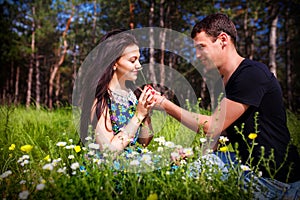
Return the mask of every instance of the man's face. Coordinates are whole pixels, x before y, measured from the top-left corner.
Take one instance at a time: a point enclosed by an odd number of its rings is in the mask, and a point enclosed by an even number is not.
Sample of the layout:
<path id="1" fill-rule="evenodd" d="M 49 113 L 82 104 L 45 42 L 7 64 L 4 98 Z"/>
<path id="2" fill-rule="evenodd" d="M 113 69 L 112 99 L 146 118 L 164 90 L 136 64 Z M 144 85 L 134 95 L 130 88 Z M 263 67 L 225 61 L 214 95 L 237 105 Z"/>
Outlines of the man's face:
<path id="1" fill-rule="evenodd" d="M 218 37 L 217 40 L 209 36 L 203 31 L 199 33 L 198 32 L 194 40 L 194 45 L 196 49 L 196 55 L 199 60 L 200 60 L 207 70 L 210 70 L 217 67 L 218 69 L 218 62 L 220 54 L 220 46 L 218 42 Z"/>

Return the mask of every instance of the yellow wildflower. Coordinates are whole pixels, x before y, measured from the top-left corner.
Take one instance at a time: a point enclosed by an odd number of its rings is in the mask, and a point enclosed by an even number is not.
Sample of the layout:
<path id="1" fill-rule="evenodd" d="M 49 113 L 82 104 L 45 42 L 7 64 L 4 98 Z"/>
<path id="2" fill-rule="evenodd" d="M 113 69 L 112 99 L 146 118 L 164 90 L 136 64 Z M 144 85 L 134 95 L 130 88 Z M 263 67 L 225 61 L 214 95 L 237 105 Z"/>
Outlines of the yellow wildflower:
<path id="1" fill-rule="evenodd" d="M 248 139 L 249 138 L 253 140 L 257 137 L 257 134 L 255 133 L 251 133 L 248 135 Z"/>
<path id="2" fill-rule="evenodd" d="M 145 149 L 142 149 L 142 153 L 147 153 L 149 150 L 147 148 L 143 148 Z"/>
<path id="3" fill-rule="evenodd" d="M 16 145 L 15 144 L 11 144 L 9 148 L 10 151 L 13 151 L 14 150 Z"/>
<path id="4" fill-rule="evenodd" d="M 50 156 L 51 155 L 48 155 L 43 159 L 49 162 L 51 161 Z"/>
<path id="5" fill-rule="evenodd" d="M 25 145 L 21 146 L 20 150 L 21 148 L 21 151 L 28 153 L 32 150 L 33 146 L 31 145 Z"/>
<path id="6" fill-rule="evenodd" d="M 75 152 L 77 153 L 81 151 L 81 147 L 77 145 L 77 146 L 74 147 Z"/>
<path id="7" fill-rule="evenodd" d="M 228 151 L 228 147 L 226 146 L 222 146 L 224 147 L 220 147 L 220 151 L 223 152 L 224 152 Z"/>
<path id="8" fill-rule="evenodd" d="M 151 193 L 147 198 L 147 200 L 157 200 L 158 199 L 158 195 L 155 193 Z"/>

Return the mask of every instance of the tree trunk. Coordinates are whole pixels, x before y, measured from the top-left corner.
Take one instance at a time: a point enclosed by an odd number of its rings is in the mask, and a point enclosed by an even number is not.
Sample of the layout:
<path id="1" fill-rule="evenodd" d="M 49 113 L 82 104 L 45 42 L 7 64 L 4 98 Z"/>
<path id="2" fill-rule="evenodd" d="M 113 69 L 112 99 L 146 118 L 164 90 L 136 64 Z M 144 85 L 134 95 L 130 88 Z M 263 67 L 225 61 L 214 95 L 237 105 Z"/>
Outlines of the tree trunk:
<path id="1" fill-rule="evenodd" d="M 28 75 L 27 84 L 27 88 L 26 103 L 26 107 L 28 108 L 30 106 L 31 96 L 32 80 L 33 72 L 33 64 L 32 62 L 34 61 L 30 61 Z M 31 59 L 33 59 L 32 57 Z"/>
<path id="2" fill-rule="evenodd" d="M 160 46 L 161 55 L 160 60 L 160 85 L 163 86 L 165 85 L 165 69 L 164 65 L 165 49 L 165 41 L 166 33 L 165 29 L 163 29 L 164 30 L 160 32 L 161 45 Z M 160 0 L 160 27 L 163 28 L 164 28 L 164 13 L 164 8 L 165 0 Z"/>
<path id="3" fill-rule="evenodd" d="M 255 35 L 257 31 L 256 28 L 256 26 L 252 26 L 250 34 L 250 50 L 249 59 L 253 59 L 254 58 L 255 48 Z M 258 15 L 258 10 L 253 11 L 255 12 L 254 17 L 255 15 L 254 20 L 254 24 L 256 24 L 257 23 L 259 14 Z"/>
<path id="4" fill-rule="evenodd" d="M 248 58 L 252 60 L 254 58 L 255 46 L 254 42 L 255 40 L 255 33 L 256 31 L 254 27 L 253 27 L 251 32 L 250 39 L 250 51 L 249 56 Z"/>
<path id="5" fill-rule="evenodd" d="M 20 70 L 20 66 L 17 66 L 16 70 L 15 81 L 15 90 L 14 105 L 17 105 L 19 102 L 19 84 Z"/>
<path id="6" fill-rule="evenodd" d="M 245 35 L 244 36 L 244 45 L 245 55 L 248 59 L 249 57 L 249 48 L 250 46 L 249 41 L 249 37 L 248 22 L 248 3 L 247 1 L 246 5 L 244 17 L 243 24 L 243 30 Z"/>
<path id="7" fill-rule="evenodd" d="M 129 25 L 130 29 L 134 29 L 134 11 L 133 13 L 134 9 L 134 5 L 131 1 L 129 4 L 129 7 L 130 11 L 129 9 L 130 13 L 130 20 Z"/>
<path id="8" fill-rule="evenodd" d="M 157 81 L 154 68 L 154 62 L 155 64 L 154 55 L 154 38 L 153 27 L 154 15 L 155 1 L 153 0 L 151 0 L 150 8 L 149 19 L 150 34 L 149 39 L 149 73 L 149 77 L 151 82 L 155 84 L 157 83 Z"/>
<path id="9" fill-rule="evenodd" d="M 73 89 L 75 86 L 75 81 L 77 74 L 77 56 L 76 51 L 77 51 L 76 49 L 74 53 L 73 51 L 73 58 L 72 73 L 72 80 L 69 82 L 71 82 L 70 87 L 69 98 L 68 96 L 69 102 L 72 102 L 72 93 Z"/>
<path id="10" fill-rule="evenodd" d="M 49 94 L 48 99 L 49 109 L 51 110 L 53 107 L 53 98 L 52 100 L 54 81 L 55 77 L 60 67 L 64 61 L 66 54 L 68 46 L 68 44 L 66 38 L 67 32 L 70 26 L 71 22 L 74 12 L 74 6 L 72 9 L 72 13 L 70 16 L 66 25 L 66 27 L 62 35 L 63 43 L 63 49 L 61 53 L 61 48 L 62 47 L 58 46 L 57 55 L 59 57 L 58 62 L 54 64 L 53 70 L 50 75 L 49 84 Z"/>
<path id="11" fill-rule="evenodd" d="M 94 0 L 93 4 L 94 6 L 94 12 L 93 10 L 94 14 L 93 22 L 92 35 L 92 43 L 95 44 L 96 42 L 96 28 L 97 22 L 96 24 L 97 20 L 97 2 L 98 1 Z"/>
<path id="12" fill-rule="evenodd" d="M 48 100 L 49 100 L 48 96 L 48 92 L 49 86 L 48 84 L 43 84 L 41 85 L 42 89 L 42 95 L 43 103 L 44 105 L 48 105 Z M 43 61 L 43 66 L 47 66 L 47 58 L 48 57 L 44 56 Z M 45 83 L 49 83 L 49 81 L 47 80 L 42 81 Z"/>
<path id="13" fill-rule="evenodd" d="M 55 87 L 56 91 L 55 89 L 55 101 L 56 107 L 59 107 L 60 105 L 59 96 L 61 89 L 60 81 L 60 77 L 61 73 L 58 71 L 56 78 L 56 82 Z"/>
<path id="14" fill-rule="evenodd" d="M 33 14 L 32 21 L 32 30 L 31 47 L 31 55 L 29 67 L 27 83 L 27 89 L 26 104 L 26 108 L 29 108 L 31 99 L 32 80 L 33 73 L 33 69 L 35 53 L 34 54 L 35 48 L 35 22 L 34 18 L 35 14 L 35 8 L 33 5 L 32 10 L 32 16 Z"/>
<path id="15" fill-rule="evenodd" d="M 38 56 L 36 57 L 35 70 L 36 74 L 35 75 L 36 83 L 35 87 L 36 86 L 35 90 L 36 94 L 36 109 L 40 109 L 40 101 L 41 103 L 40 96 L 40 88 L 41 84 L 40 79 L 40 62 Z"/>
<path id="16" fill-rule="evenodd" d="M 276 34 L 277 30 L 278 14 L 277 10 L 275 6 L 271 6 L 270 10 L 271 14 L 270 28 L 269 39 L 269 68 L 272 73 L 277 77 L 277 72 L 276 74 L 277 69 L 276 62 L 276 53 L 277 49 L 276 42 L 277 38 Z"/>
<path id="17" fill-rule="evenodd" d="M 10 78 L 9 81 L 10 79 L 9 84 L 10 82 L 9 86 L 9 90 L 11 94 L 12 94 L 12 93 L 14 86 L 14 81 L 15 83 L 14 79 L 15 71 L 14 62 L 11 62 L 11 66 L 10 70 L 11 68 L 10 72 L 11 70 L 10 74 Z"/>
<path id="18" fill-rule="evenodd" d="M 286 79 L 287 97 L 287 105 L 288 109 L 292 110 L 293 108 L 292 101 L 293 97 L 292 92 L 292 79 L 291 60 L 291 53 L 290 44 L 289 19 L 289 7 L 287 7 L 285 13 L 285 50 L 286 64 L 285 62 L 286 70 Z"/>

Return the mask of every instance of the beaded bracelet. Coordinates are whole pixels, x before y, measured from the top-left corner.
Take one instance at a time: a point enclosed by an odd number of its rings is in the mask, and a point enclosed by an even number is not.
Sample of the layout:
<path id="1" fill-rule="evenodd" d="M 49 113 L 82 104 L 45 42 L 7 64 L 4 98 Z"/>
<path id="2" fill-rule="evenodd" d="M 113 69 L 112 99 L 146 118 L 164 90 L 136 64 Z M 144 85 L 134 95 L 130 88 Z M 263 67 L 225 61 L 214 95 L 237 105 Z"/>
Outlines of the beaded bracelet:
<path id="1" fill-rule="evenodd" d="M 122 140 L 127 139 L 125 140 L 129 142 L 133 140 L 133 137 L 131 137 L 129 132 L 125 130 L 126 129 L 122 127 L 121 129 L 120 127 L 120 131 L 121 131 L 125 134 L 122 136 L 120 136 L 121 141 Z M 125 137 L 127 138 L 124 138 Z"/>
<path id="2" fill-rule="evenodd" d="M 167 97 L 162 97 L 164 98 L 160 101 L 159 106 L 160 108 L 161 106 L 161 105 L 166 98 Z"/>

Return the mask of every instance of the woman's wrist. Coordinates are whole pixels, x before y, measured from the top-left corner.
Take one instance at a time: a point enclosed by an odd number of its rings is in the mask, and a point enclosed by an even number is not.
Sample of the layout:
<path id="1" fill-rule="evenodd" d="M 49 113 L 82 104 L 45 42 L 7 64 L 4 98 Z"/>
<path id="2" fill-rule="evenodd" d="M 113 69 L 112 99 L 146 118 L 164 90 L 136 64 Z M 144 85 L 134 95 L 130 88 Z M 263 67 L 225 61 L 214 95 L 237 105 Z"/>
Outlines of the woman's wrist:
<path id="1" fill-rule="evenodd" d="M 164 101 L 166 98 L 164 95 L 159 103 L 159 107 L 162 107 L 162 105 Z"/>
<path id="2" fill-rule="evenodd" d="M 122 127 L 121 129 L 120 127 L 120 131 L 124 133 L 120 136 L 121 141 L 122 140 L 126 140 L 125 141 L 129 142 L 134 139 L 135 134 L 131 134 L 130 132 L 126 130 L 126 127 Z"/>
<path id="3" fill-rule="evenodd" d="M 141 116 L 137 114 L 135 114 L 132 118 L 127 125 L 119 129 L 122 131 L 122 132 L 130 138 L 134 137 L 135 135 L 135 133 L 138 128 L 142 122 L 145 117 L 143 116 Z"/>
<path id="4" fill-rule="evenodd" d="M 165 96 L 159 96 L 161 97 L 156 100 L 158 100 L 156 104 L 156 108 L 160 110 L 164 109 L 163 103 L 165 102 L 166 98 Z"/>
<path id="5" fill-rule="evenodd" d="M 143 115 L 142 115 L 137 112 L 136 112 L 135 116 L 133 118 L 135 117 L 137 119 L 135 121 L 139 124 L 143 123 L 141 122 L 147 117 Z"/>

